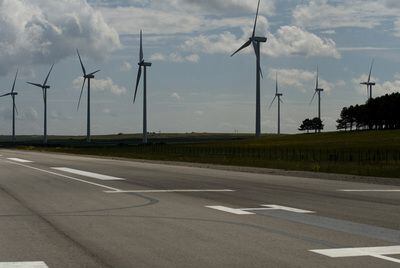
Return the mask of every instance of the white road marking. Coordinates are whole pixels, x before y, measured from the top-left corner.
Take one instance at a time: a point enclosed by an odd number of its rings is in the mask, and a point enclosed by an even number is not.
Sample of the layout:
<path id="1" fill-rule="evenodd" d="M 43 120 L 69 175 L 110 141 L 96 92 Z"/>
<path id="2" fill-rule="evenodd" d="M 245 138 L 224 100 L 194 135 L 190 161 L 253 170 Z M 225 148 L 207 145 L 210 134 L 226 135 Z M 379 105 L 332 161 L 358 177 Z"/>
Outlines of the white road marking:
<path id="1" fill-rule="evenodd" d="M 104 188 L 111 191 L 120 191 L 120 189 L 115 188 L 100 184 L 76 178 L 53 172 L 38 168 L 22 164 L 13 162 L 7 161 L 9 163 L 25 167 L 31 169 L 39 171 L 53 175 L 65 178 L 72 180 L 81 182 L 85 183 L 99 187 Z"/>
<path id="2" fill-rule="evenodd" d="M 17 158 L 6 158 L 9 160 L 22 163 L 33 163 L 33 161 L 23 159 Z"/>
<path id="3" fill-rule="evenodd" d="M 311 211 L 300 209 L 290 207 L 275 205 L 260 205 L 263 207 L 255 208 L 240 208 L 236 209 L 223 206 L 205 206 L 208 208 L 214 209 L 222 211 L 239 215 L 251 215 L 256 214 L 251 212 L 252 211 L 259 211 L 276 210 L 280 210 L 287 211 L 295 213 L 300 213 L 304 214 L 311 213 L 316 213 L 313 211 Z"/>
<path id="4" fill-rule="evenodd" d="M 104 192 L 112 194 L 129 193 L 170 193 L 189 192 L 232 192 L 235 190 L 225 189 L 180 189 L 178 190 L 128 190 L 110 191 L 106 191 Z"/>
<path id="5" fill-rule="evenodd" d="M 400 189 L 367 189 L 363 190 L 355 189 L 354 190 L 350 189 L 341 189 L 343 190 L 339 190 L 337 191 L 346 192 L 400 192 Z"/>
<path id="6" fill-rule="evenodd" d="M 393 262 L 400 263 L 400 260 L 398 259 L 386 256 L 387 255 L 400 255 L 400 246 L 387 246 L 385 247 L 374 247 L 352 248 L 329 249 L 311 250 L 309 251 L 333 258 L 355 257 L 366 256 L 373 257 Z"/>
<path id="7" fill-rule="evenodd" d="M 255 213 L 244 211 L 240 209 L 235 209 L 223 206 L 207 206 L 205 207 L 217 210 L 234 214 L 239 215 L 251 215 L 255 214 Z"/>
<path id="8" fill-rule="evenodd" d="M 44 262 L 38 261 L 36 262 L 0 262 L 0 268 L 48 268 L 48 267 Z"/>
<path id="9" fill-rule="evenodd" d="M 75 169 L 68 168 L 62 167 L 53 167 L 52 169 L 65 172 L 83 176 L 100 180 L 107 181 L 122 181 L 126 179 L 111 176 L 100 174 L 95 173 L 91 172 L 83 171 Z"/>

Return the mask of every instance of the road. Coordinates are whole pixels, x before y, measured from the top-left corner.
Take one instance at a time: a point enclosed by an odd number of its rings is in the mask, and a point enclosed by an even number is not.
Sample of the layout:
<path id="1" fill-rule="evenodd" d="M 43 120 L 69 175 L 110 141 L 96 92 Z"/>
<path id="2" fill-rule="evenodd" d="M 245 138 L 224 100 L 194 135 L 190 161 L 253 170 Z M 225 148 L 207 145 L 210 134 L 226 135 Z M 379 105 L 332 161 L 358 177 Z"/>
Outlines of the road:
<path id="1" fill-rule="evenodd" d="M 400 267 L 400 187 L 396 187 L 357 183 L 208 169 L 66 155 L 8 150 L 0 150 L 0 268 L 7 267 L 32 268 L 57 267 Z"/>

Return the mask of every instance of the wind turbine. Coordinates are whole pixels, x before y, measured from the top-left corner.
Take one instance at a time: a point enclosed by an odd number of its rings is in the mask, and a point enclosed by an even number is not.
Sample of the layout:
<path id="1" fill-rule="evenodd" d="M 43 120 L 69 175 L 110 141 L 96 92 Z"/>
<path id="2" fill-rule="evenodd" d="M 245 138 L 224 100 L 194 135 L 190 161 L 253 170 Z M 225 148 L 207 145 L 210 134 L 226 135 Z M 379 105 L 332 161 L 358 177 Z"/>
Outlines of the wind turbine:
<path id="1" fill-rule="evenodd" d="M 15 87 L 18 74 L 18 68 L 17 70 L 14 81 L 12 87 L 11 92 L 0 96 L 1 97 L 10 96 L 12 97 L 13 105 L 13 111 L 12 128 L 12 141 L 14 142 L 16 141 L 15 136 L 15 116 L 16 112 L 18 114 L 15 102 L 15 98 L 18 94 L 19 93 L 15 92 Z"/>
<path id="2" fill-rule="evenodd" d="M 278 93 L 278 74 L 276 74 L 276 93 L 274 98 L 269 107 L 269 109 L 271 108 L 277 98 L 278 108 L 278 135 L 281 134 L 281 103 L 283 103 L 281 99 L 281 98 L 283 95 L 282 93 Z"/>
<path id="3" fill-rule="evenodd" d="M 367 94 L 369 95 L 369 99 L 372 99 L 373 98 L 372 95 L 373 86 L 377 85 L 376 84 L 375 82 L 371 82 L 371 76 L 374 63 L 374 60 L 372 60 L 372 61 L 369 74 L 368 79 L 368 81 L 366 82 L 359 83 L 362 85 L 366 85 L 367 87 Z"/>
<path id="4" fill-rule="evenodd" d="M 84 79 L 82 87 L 80 94 L 77 110 L 79 110 L 82 95 L 86 81 L 87 80 L 88 81 L 87 88 L 87 138 L 87 142 L 91 142 L 91 131 L 90 126 L 91 128 L 91 122 L 90 111 L 91 111 L 90 107 L 91 79 L 94 79 L 95 77 L 94 75 L 99 72 L 101 71 L 99 70 L 95 71 L 91 73 L 87 74 L 80 55 L 78 50 L 77 48 L 77 52 L 83 73 L 83 77 Z"/>
<path id="5" fill-rule="evenodd" d="M 231 57 L 240 51 L 252 44 L 255 52 L 256 58 L 256 128 L 255 133 L 256 131 L 256 137 L 261 137 L 261 97 L 260 84 L 260 80 L 262 76 L 262 72 L 260 64 L 260 57 L 261 59 L 260 50 L 260 43 L 264 43 L 268 41 L 266 37 L 260 37 L 256 36 L 256 29 L 259 11 L 260 4 L 260 0 L 258 2 L 257 10 L 252 35 L 246 43 L 242 45 L 239 49 L 232 54 Z"/>
<path id="6" fill-rule="evenodd" d="M 139 65 L 136 83 L 135 93 L 134 94 L 134 101 L 133 101 L 135 104 L 139 84 L 140 82 L 142 71 L 142 67 L 143 69 L 144 76 L 143 81 L 143 143 L 147 143 L 147 67 L 151 67 L 153 63 L 147 62 L 144 59 L 143 49 L 142 36 L 142 29 L 140 32 L 140 46 L 139 57 L 139 61 L 138 65 Z"/>
<path id="7" fill-rule="evenodd" d="M 47 90 L 51 88 L 49 87 L 51 86 L 47 85 L 48 79 L 51 73 L 54 66 L 54 63 L 51 67 L 49 72 L 45 79 L 43 84 L 40 84 L 28 82 L 27 83 L 40 88 L 42 89 L 43 98 L 44 102 L 44 144 L 47 144 L 48 141 L 47 136 Z"/>
<path id="8" fill-rule="evenodd" d="M 316 86 L 314 94 L 311 100 L 310 105 L 311 105 L 316 95 L 318 95 L 318 117 L 321 121 L 321 93 L 325 90 L 319 87 L 319 69 L 317 65 L 316 85 Z"/>

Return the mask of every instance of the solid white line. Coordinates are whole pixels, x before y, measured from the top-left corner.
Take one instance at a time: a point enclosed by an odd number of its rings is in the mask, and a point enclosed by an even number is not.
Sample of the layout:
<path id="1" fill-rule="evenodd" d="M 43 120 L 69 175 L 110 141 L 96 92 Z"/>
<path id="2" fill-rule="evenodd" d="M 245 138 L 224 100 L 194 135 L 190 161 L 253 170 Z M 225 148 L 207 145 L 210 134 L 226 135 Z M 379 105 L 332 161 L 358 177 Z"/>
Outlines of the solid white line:
<path id="1" fill-rule="evenodd" d="M 126 179 L 111 176 L 99 174 L 91 172 L 83 171 L 75 169 L 68 168 L 62 167 L 53 167 L 52 169 L 65 172 L 83 176 L 100 180 L 107 181 L 122 181 Z"/>
<path id="2" fill-rule="evenodd" d="M 0 268 L 48 268 L 48 267 L 44 262 L 38 261 L 36 262 L 0 262 Z"/>
<path id="3" fill-rule="evenodd" d="M 33 163 L 33 161 L 23 159 L 17 158 L 6 158 L 9 160 L 22 163 Z"/>
<path id="4" fill-rule="evenodd" d="M 110 191 L 106 191 L 104 192 L 113 194 L 128 193 L 170 193 L 189 192 L 232 192 L 235 190 L 225 189 L 215 189 L 211 190 L 205 189 L 206 190 L 198 189 L 182 189 L 180 190 L 128 190 Z"/>
<path id="5" fill-rule="evenodd" d="M 339 190 L 337 191 L 346 192 L 400 192 L 400 189 L 371 189 L 359 190 L 343 189 L 344 190 Z"/>
<path id="6" fill-rule="evenodd" d="M 400 263 L 400 260 L 395 258 L 390 257 L 382 255 L 371 255 L 369 256 L 373 257 L 389 261 L 397 263 Z"/>
<path id="7" fill-rule="evenodd" d="M 26 165 L 8 161 L 5 162 L 21 166 L 28 168 L 46 173 L 57 176 L 85 183 L 99 187 L 104 188 L 108 190 L 115 191 L 120 191 L 119 189 L 96 183 L 68 176 L 53 172 L 42 169 L 41 169 Z"/>
<path id="8" fill-rule="evenodd" d="M 253 215 L 256 214 L 251 212 L 240 210 L 242 209 L 235 209 L 223 206 L 207 206 L 205 207 L 221 211 L 238 215 Z"/>

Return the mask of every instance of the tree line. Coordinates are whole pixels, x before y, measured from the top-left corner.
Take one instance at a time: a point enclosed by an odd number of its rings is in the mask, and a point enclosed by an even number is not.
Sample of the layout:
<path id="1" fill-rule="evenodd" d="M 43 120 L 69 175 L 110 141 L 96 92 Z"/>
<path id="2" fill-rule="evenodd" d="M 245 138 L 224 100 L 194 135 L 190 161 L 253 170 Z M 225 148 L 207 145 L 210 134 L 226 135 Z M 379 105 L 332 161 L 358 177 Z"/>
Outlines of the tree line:
<path id="1" fill-rule="evenodd" d="M 341 112 L 340 117 L 337 121 L 337 130 L 373 130 L 396 129 L 400 129 L 400 93 L 394 93 L 392 94 L 383 96 L 373 99 L 368 100 L 366 104 L 344 107 Z"/>

